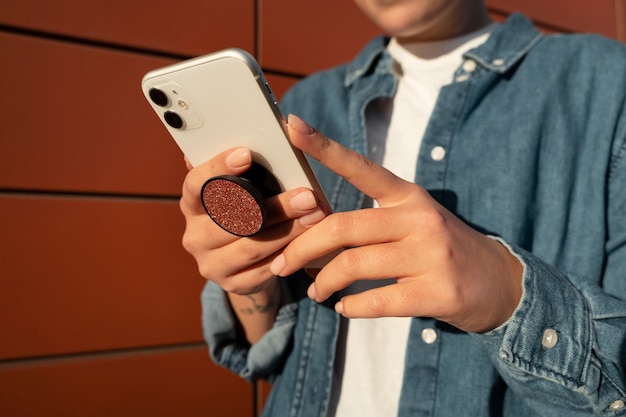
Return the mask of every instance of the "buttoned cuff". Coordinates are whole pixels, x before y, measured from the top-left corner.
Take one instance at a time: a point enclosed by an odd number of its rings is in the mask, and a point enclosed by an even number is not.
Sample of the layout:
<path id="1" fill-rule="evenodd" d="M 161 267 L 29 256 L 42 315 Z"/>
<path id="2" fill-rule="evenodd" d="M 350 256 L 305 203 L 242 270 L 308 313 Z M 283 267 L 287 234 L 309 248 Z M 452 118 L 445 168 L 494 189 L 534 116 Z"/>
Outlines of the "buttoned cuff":
<path id="1" fill-rule="evenodd" d="M 568 277 L 522 249 L 511 247 L 499 239 L 523 264 L 523 294 L 519 304 L 510 319 L 498 328 L 483 334 L 475 334 L 486 346 L 492 361 L 509 387 L 527 402 L 534 403 L 533 407 L 556 410 L 589 410 L 601 415 L 618 415 L 623 410 L 615 408 L 623 402 L 624 394 L 618 380 L 610 377 L 607 371 L 612 365 L 604 363 L 593 351 L 596 345 L 592 308 L 582 290 L 574 286 Z"/>
<path id="2" fill-rule="evenodd" d="M 523 264 L 523 293 L 519 304 L 510 319 L 498 328 L 483 335 L 500 361 L 513 366 L 520 370 L 551 380 L 573 389 L 582 387 L 586 378 L 584 374 L 590 359 L 592 340 L 591 312 L 583 296 L 564 275 L 539 260 L 531 254 L 512 248 L 501 241 Z"/>

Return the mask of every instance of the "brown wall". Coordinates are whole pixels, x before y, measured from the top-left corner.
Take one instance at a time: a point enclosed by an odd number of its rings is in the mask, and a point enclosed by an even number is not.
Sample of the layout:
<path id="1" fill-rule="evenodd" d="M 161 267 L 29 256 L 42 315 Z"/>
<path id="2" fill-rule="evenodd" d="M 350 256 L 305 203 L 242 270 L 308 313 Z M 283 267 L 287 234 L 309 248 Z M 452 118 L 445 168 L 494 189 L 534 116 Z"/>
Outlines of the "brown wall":
<path id="1" fill-rule="evenodd" d="M 185 171 L 182 157 L 141 96 L 138 82 L 145 71 L 180 59 L 228 47 L 242 47 L 257 56 L 278 96 L 303 75 L 351 58 L 364 42 L 379 32 L 347 0 L 241 0 L 131 1 L 61 0 L 49 2 L 33 0 L 0 0 L 0 407 L 1 416 L 255 416 L 255 388 L 210 363 L 201 335 L 199 295 L 203 282 L 191 257 L 180 247 L 183 222 L 176 202 Z M 512 10 L 525 11 L 547 31 L 587 31 L 625 40 L 625 1 L 489 0 L 494 17 L 501 19 Z M 270 387 L 260 385 L 260 403 Z"/>

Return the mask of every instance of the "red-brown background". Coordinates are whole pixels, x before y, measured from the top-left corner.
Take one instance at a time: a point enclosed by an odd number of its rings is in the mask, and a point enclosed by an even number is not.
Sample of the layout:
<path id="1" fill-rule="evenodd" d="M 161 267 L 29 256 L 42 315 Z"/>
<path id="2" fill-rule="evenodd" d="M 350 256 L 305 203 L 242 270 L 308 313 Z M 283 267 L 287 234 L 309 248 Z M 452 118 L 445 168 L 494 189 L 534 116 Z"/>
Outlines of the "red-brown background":
<path id="1" fill-rule="evenodd" d="M 182 219 L 176 201 L 185 171 L 181 155 L 140 95 L 139 82 L 145 71 L 180 59 L 228 47 L 241 47 L 257 56 L 278 96 L 301 76 L 349 59 L 378 31 L 356 9 L 351 0 L 235 0 L 131 1 L 61 0 L 50 2 L 31 0 L 0 0 L 0 405 L 1 416 L 255 416 L 269 386 L 247 384 L 210 362 L 200 329 L 199 293 L 203 284 L 191 257 L 181 249 Z M 512 10 L 527 12 L 544 30 L 596 32 L 624 41 L 626 37 L 624 1 L 488 0 L 492 15 L 500 21 Z"/>

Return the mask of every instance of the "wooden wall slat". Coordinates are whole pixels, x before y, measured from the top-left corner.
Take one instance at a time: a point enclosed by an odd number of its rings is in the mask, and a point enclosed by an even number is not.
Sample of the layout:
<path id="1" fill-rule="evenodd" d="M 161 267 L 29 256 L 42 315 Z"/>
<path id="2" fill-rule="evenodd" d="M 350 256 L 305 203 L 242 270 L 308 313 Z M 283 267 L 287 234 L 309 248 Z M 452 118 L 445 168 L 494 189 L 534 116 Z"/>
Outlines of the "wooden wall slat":
<path id="1" fill-rule="evenodd" d="M 626 41 L 626 2 L 623 0 L 615 0 L 616 14 L 617 24 L 616 22 L 617 39 L 623 42 Z"/>
<path id="2" fill-rule="evenodd" d="M 14 65 L 3 65 L 0 87 L 6 99 L 0 100 L 0 124 L 4 130 L 0 138 L 0 188 L 102 193 L 178 195 L 186 169 L 182 155 L 141 94 L 140 83 L 143 74 L 150 69 L 167 64 L 172 61 L 104 49 L 4 33 L 0 33 L 0 56 L 15 57 Z"/>
<path id="3" fill-rule="evenodd" d="M 0 365 L 0 415 L 10 417 L 76 417 L 139 416 L 162 417 L 182 416 L 186 417 L 229 416 L 245 417 L 253 415 L 252 390 L 250 385 L 229 372 L 214 365 L 210 360 L 204 346 L 191 349 L 185 349 L 65 359 L 64 360 L 10 365 Z"/>
<path id="4" fill-rule="evenodd" d="M 295 2 L 291 0 L 263 0 L 261 4 L 260 43 L 260 62 L 263 67 L 295 74 L 306 74 L 351 60 L 369 39 L 381 32 L 359 9 L 352 0 L 320 0 L 312 2 Z"/>
<path id="5" fill-rule="evenodd" d="M 199 294 L 205 281 L 199 276 L 195 262 L 180 244 L 184 223 L 176 201 L 154 201 L 0 195 L 0 228 L 2 235 L 0 242 L 0 264 L 2 268 L 0 283 L 0 327 L 2 334 L 0 345 L 0 359 L 29 357 L 202 341 Z"/>
<path id="6" fill-rule="evenodd" d="M 136 1 L 114 0 L 103 1 L 93 0 L 59 0 L 52 2 L 44 2 L 36 0 L 0 0 L 0 24 L 2 24 L 91 40 L 186 55 L 199 55 L 223 48 L 236 46 L 252 52 L 254 48 L 254 0 L 209 1 L 197 0 L 170 1 L 166 0 Z"/>
<path id="7" fill-rule="evenodd" d="M 564 31 L 597 33 L 617 39 L 617 27 L 616 0 L 596 0 L 592 1 L 584 0 L 558 1 L 496 0 L 485 0 L 488 7 L 504 12 L 520 12 L 543 24 L 559 28 Z"/>

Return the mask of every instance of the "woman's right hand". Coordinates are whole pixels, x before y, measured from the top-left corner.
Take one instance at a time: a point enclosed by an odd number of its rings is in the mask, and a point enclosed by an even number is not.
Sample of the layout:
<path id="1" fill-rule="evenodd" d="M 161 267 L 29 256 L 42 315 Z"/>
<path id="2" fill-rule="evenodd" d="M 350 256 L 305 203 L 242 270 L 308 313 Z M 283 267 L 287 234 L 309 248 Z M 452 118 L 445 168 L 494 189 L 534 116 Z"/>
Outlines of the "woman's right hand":
<path id="1" fill-rule="evenodd" d="M 240 295 L 254 294 L 275 286 L 275 277 L 269 269 L 271 262 L 289 242 L 326 216 L 319 206 L 318 201 L 311 190 L 303 188 L 288 191 L 266 200 L 267 221 L 263 230 L 251 237 L 237 237 L 223 230 L 208 216 L 201 202 L 200 195 L 201 188 L 207 179 L 220 175 L 241 175 L 251 166 L 251 154 L 248 149 L 239 147 L 223 152 L 209 161 L 194 168 L 188 164 L 189 171 L 184 181 L 180 206 L 186 221 L 186 227 L 183 238 L 183 246 L 195 258 L 201 275 L 207 279 L 213 281 L 229 293 Z"/>

